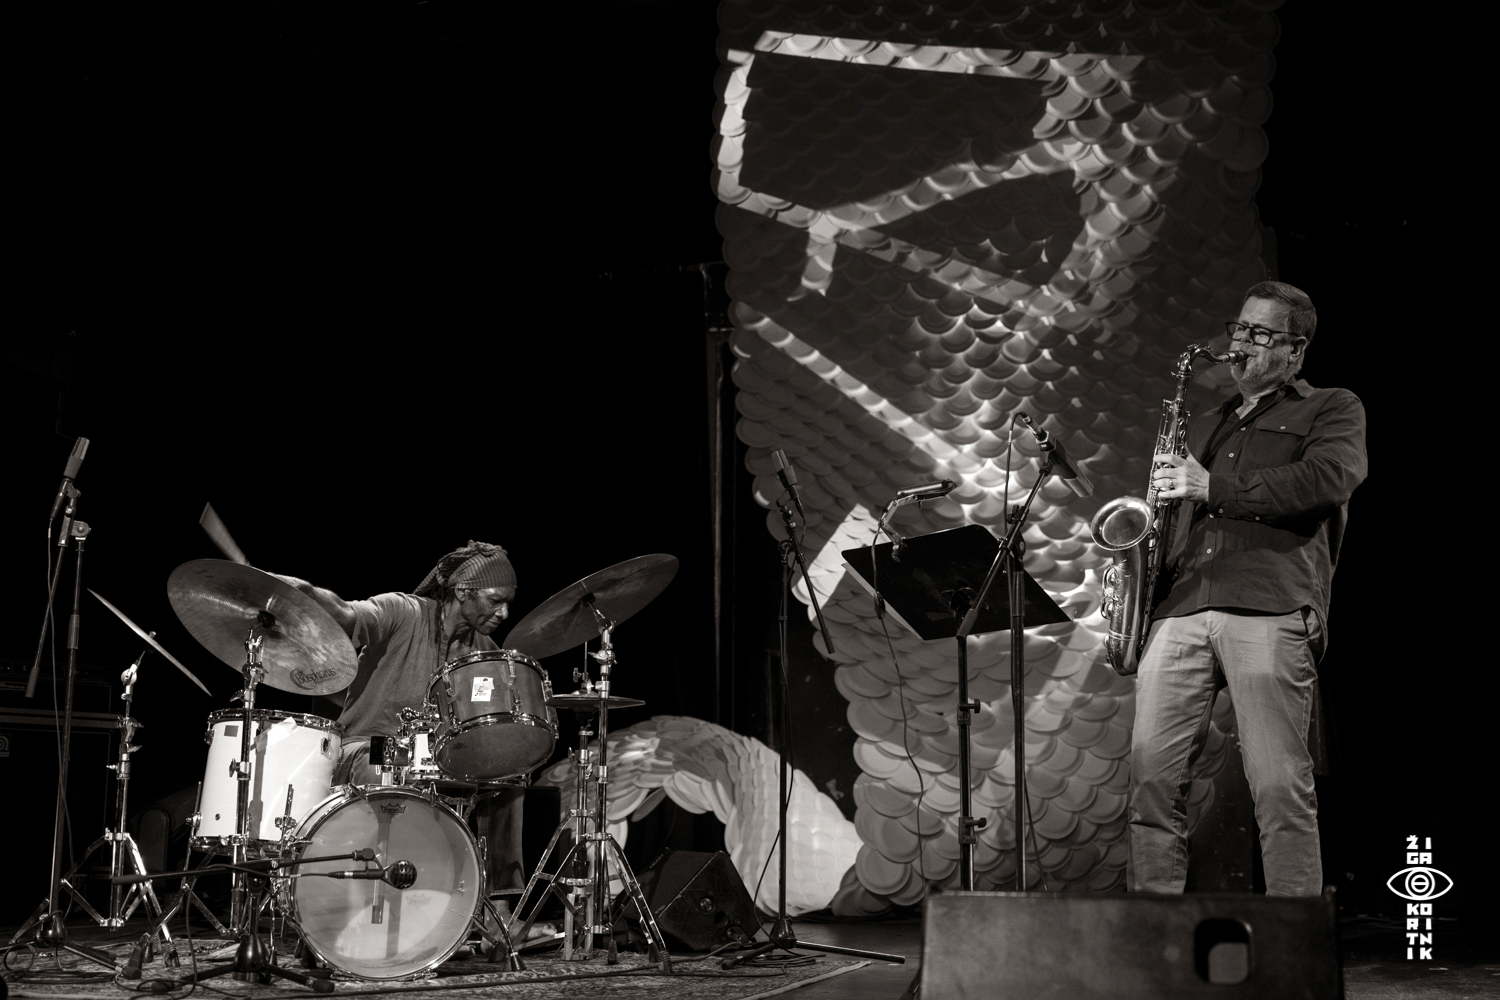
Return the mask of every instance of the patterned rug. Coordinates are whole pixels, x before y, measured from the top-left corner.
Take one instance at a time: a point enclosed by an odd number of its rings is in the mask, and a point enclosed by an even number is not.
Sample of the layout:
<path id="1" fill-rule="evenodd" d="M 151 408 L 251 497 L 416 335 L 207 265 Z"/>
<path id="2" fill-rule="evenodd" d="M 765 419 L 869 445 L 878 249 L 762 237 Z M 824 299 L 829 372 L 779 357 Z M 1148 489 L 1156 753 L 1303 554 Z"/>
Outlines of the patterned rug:
<path id="1" fill-rule="evenodd" d="M 412 1000 L 468 1000 L 481 997 L 524 996 L 531 1000 L 615 1000 L 622 997 L 643 1000 L 757 1000 L 790 992 L 803 986 L 860 969 L 869 963 L 819 958 L 811 964 L 786 968 L 720 968 L 719 960 L 689 955 L 673 956 L 674 974 L 666 975 L 639 955 L 621 954 L 619 964 L 567 962 L 555 957 L 526 957 L 527 969 L 510 973 L 484 961 L 449 961 L 434 976 L 416 982 L 380 983 L 339 975 L 334 978 L 336 998 L 412 993 Z M 130 994 L 160 995 L 172 1000 L 183 1000 L 191 994 L 187 987 L 160 994 L 150 993 L 152 980 L 186 977 L 192 970 L 185 942 L 178 942 L 183 967 L 170 970 L 158 959 L 144 966 L 142 980 L 128 981 L 111 976 L 102 966 L 71 954 L 39 955 L 20 948 L 8 955 L 4 975 L 11 997 L 41 1000 L 111 1000 Z M 228 998 L 235 1000 L 286 1000 L 293 995 L 320 996 L 304 986 L 279 978 L 267 985 L 240 982 L 226 975 L 197 985 L 196 992 L 205 1000 Z M 193 948 L 200 966 L 215 964 L 233 955 L 233 947 L 216 941 Z M 89 942 L 90 946 L 111 952 L 122 963 L 134 942 Z"/>

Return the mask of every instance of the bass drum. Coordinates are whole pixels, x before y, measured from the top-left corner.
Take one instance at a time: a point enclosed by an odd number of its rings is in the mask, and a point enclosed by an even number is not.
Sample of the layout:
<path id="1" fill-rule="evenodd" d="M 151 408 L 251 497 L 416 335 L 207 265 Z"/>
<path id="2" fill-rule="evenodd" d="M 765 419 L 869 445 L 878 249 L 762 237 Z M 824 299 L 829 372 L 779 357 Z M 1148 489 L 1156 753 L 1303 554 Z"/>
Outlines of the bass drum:
<path id="1" fill-rule="evenodd" d="M 373 980 L 395 980 L 423 974 L 445 961 L 463 942 L 486 893 L 477 845 L 466 825 L 448 806 L 430 801 L 419 790 L 396 786 L 345 786 L 314 809 L 298 831 L 300 857 L 324 857 L 373 848 L 379 865 L 408 860 L 416 867 L 416 883 L 402 891 L 381 880 L 352 880 L 307 876 L 312 873 L 352 869 L 361 864 L 349 860 L 313 863 L 300 867 L 291 889 L 293 913 L 306 945 L 329 966 L 350 975 Z"/>

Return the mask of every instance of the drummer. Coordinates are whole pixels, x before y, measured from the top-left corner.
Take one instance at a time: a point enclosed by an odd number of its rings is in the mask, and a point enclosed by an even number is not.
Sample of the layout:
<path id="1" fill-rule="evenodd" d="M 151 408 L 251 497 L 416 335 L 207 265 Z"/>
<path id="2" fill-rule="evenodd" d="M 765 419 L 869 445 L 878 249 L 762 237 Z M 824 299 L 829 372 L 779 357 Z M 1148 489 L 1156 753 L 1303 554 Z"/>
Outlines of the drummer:
<path id="1" fill-rule="evenodd" d="M 509 615 L 509 603 L 516 594 L 516 575 L 503 547 L 471 540 L 467 545 L 442 557 L 412 594 L 391 592 L 352 602 L 299 578 L 277 575 L 280 579 L 317 600 L 348 634 L 359 652 L 357 674 L 342 695 L 342 712 L 338 720 L 347 730 L 334 783 L 379 784 L 380 768 L 369 763 L 370 736 L 396 734 L 401 727 L 400 709 L 421 706 L 427 696 L 430 680 L 444 663 L 470 653 L 499 648 L 489 636 Z M 476 828 L 487 841 L 490 891 L 522 888 L 524 875 L 521 845 L 523 788 L 506 787 L 474 809 Z"/>

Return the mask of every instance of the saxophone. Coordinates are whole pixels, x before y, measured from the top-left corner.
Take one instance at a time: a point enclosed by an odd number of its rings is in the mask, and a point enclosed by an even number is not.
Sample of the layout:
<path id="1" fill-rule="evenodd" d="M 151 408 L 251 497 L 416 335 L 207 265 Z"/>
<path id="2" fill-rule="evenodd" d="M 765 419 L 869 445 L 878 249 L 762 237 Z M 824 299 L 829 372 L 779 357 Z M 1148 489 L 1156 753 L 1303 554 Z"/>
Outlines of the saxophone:
<path id="1" fill-rule="evenodd" d="M 1155 593 L 1163 570 L 1174 518 L 1181 500 L 1160 500 L 1150 477 L 1145 500 L 1128 494 L 1111 501 L 1096 511 L 1089 528 L 1096 546 L 1114 554 L 1112 564 L 1104 573 L 1102 614 L 1110 622 L 1105 654 L 1112 668 L 1121 675 L 1135 675 L 1148 630 L 1150 613 L 1157 603 Z M 1194 344 L 1181 354 L 1172 370 L 1176 381 L 1174 398 L 1165 401 L 1153 453 L 1187 456 L 1186 437 L 1189 414 L 1184 395 L 1194 374 L 1192 366 L 1197 357 L 1205 357 L 1216 363 L 1241 363 L 1249 356 L 1236 350 L 1216 355 L 1204 344 Z"/>

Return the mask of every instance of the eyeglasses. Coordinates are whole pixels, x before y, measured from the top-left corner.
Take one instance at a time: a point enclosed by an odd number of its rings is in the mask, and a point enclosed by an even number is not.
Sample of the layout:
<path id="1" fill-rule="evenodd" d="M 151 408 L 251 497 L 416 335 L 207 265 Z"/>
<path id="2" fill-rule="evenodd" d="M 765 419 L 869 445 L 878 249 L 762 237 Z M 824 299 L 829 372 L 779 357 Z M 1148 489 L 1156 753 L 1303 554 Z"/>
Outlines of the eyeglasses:
<path id="1" fill-rule="evenodd" d="M 1229 321 L 1224 324 L 1231 340 L 1246 339 L 1258 346 L 1271 346 L 1276 334 L 1292 335 L 1290 331 L 1278 330 L 1247 324 L 1236 321 Z"/>

